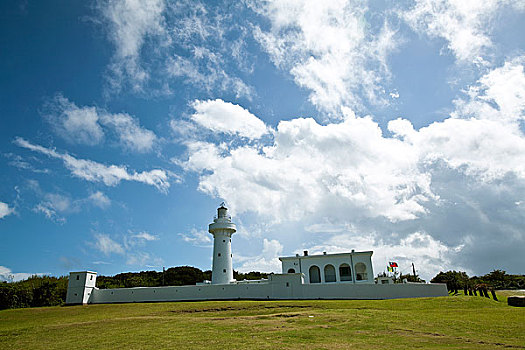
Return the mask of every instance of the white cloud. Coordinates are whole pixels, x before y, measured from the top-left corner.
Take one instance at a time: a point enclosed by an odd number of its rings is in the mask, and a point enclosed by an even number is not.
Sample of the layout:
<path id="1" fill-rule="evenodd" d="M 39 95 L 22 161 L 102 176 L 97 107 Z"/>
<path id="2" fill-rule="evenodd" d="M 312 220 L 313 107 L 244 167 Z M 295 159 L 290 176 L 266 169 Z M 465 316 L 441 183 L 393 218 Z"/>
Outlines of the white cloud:
<path id="1" fill-rule="evenodd" d="M 155 0 L 146 2 L 138 0 L 125 0 L 123 1 L 99 2 L 99 7 L 109 26 L 110 26 L 109 35 L 115 46 L 116 50 L 111 67 L 112 74 L 110 82 L 113 88 L 120 89 L 124 79 L 128 76 L 131 77 L 132 88 L 136 91 L 140 91 L 144 83 L 149 79 L 149 75 L 141 66 L 139 58 L 145 41 L 148 36 L 163 35 L 165 32 L 163 14 L 165 7 L 165 2 L 162 0 Z"/>
<path id="2" fill-rule="evenodd" d="M 94 235 L 95 241 L 94 246 L 100 251 L 107 256 L 113 253 L 124 255 L 125 253 L 123 246 L 112 239 L 106 234 L 98 233 Z"/>
<path id="3" fill-rule="evenodd" d="M 88 196 L 88 200 L 92 202 L 95 205 L 103 209 L 108 207 L 111 205 L 111 201 L 104 193 L 100 191 L 97 191 Z"/>
<path id="4" fill-rule="evenodd" d="M 5 153 L 4 156 L 11 160 L 7 163 L 11 166 L 13 166 L 19 169 L 28 170 L 35 173 L 41 173 L 46 174 L 50 173 L 50 169 L 41 169 L 37 168 L 26 159 L 25 159 L 19 155 L 18 155 L 11 153 Z M 32 161 L 37 161 L 39 160 L 34 157 L 30 157 Z"/>
<path id="5" fill-rule="evenodd" d="M 150 254 L 146 252 L 134 252 L 136 253 L 131 253 L 127 255 L 126 260 L 126 264 L 129 265 L 152 268 L 158 268 L 163 265 L 163 261 L 161 258 L 155 257 Z"/>
<path id="6" fill-rule="evenodd" d="M 4 266 L 0 266 L 0 281 L 15 282 L 27 279 L 32 276 L 38 275 L 39 276 L 45 275 L 48 273 L 13 273 L 12 270 Z"/>
<path id="7" fill-rule="evenodd" d="M 239 78 L 229 74 L 221 68 L 222 60 L 216 60 L 211 64 L 207 65 L 204 71 L 200 66 L 193 61 L 204 61 L 208 58 L 198 55 L 190 59 L 184 57 L 176 56 L 169 58 L 166 62 L 166 71 L 171 78 L 185 78 L 185 82 L 193 86 L 203 88 L 210 92 L 215 89 L 226 91 L 234 91 L 236 98 L 245 97 L 250 99 L 254 92 L 252 88 L 246 84 Z"/>
<path id="8" fill-rule="evenodd" d="M 5 217 L 14 213 L 14 208 L 10 208 L 8 204 L 3 202 L 0 202 L 0 219 L 1 219 Z"/>
<path id="9" fill-rule="evenodd" d="M 416 0 L 415 6 L 407 12 L 401 15 L 415 31 L 423 32 L 432 37 L 441 37 L 448 41 L 448 49 L 452 51 L 458 60 L 472 62 L 482 62 L 489 49 L 493 46 L 491 35 L 494 26 L 492 22 L 497 19 L 498 11 L 507 6 L 513 7 L 513 10 L 525 10 L 522 0 L 510 0 L 506 1 L 496 0 L 486 0 L 482 1 L 470 0 Z"/>
<path id="10" fill-rule="evenodd" d="M 461 118 L 473 117 L 479 119 L 487 119 L 502 123 L 505 122 L 514 122 L 525 119 L 525 79 L 524 68 L 525 56 L 517 57 L 510 61 L 505 62 L 503 66 L 495 68 L 480 78 L 478 82 L 469 88 L 466 92 L 467 98 L 455 100 L 456 110 L 451 116 Z"/>
<path id="11" fill-rule="evenodd" d="M 247 30 L 237 25 L 231 15 L 224 12 L 225 8 L 198 1 L 187 1 L 167 2 L 160 0 L 149 2 L 127 0 L 116 2 L 99 2 L 99 8 L 105 20 L 106 30 L 116 49 L 110 69 L 109 82 L 113 89 L 118 91 L 128 84 L 136 92 L 152 94 L 172 94 L 173 81 L 182 79 L 186 84 L 203 89 L 210 93 L 216 90 L 234 92 L 236 96 L 251 98 L 253 89 L 232 73 L 227 65 L 233 61 L 236 68 L 245 69 L 247 59 L 239 51 L 238 47 L 243 47 Z M 236 6 L 242 8 L 241 4 L 230 4 L 229 10 Z"/>
<path id="12" fill-rule="evenodd" d="M 268 133 L 268 129 L 264 123 L 258 118 L 242 107 L 219 99 L 213 100 L 201 101 L 197 100 L 193 102 L 192 106 L 196 112 L 191 116 L 191 120 L 208 129 L 215 132 L 220 132 L 232 135 L 236 134 L 242 137 L 246 137 L 252 139 L 258 138 Z"/>
<path id="13" fill-rule="evenodd" d="M 93 235 L 94 241 L 93 243 L 88 243 L 107 257 L 113 254 L 121 255 L 124 258 L 127 265 L 131 265 L 139 267 L 155 267 L 162 266 L 162 259 L 154 256 L 150 253 L 142 250 L 146 243 L 147 242 L 158 240 L 158 236 L 157 236 L 144 231 L 137 233 L 132 233 L 130 232 L 119 239 L 112 238 L 109 234 L 96 233 Z M 107 264 L 107 262 L 101 261 L 96 261 L 95 264 Z"/>
<path id="14" fill-rule="evenodd" d="M 69 142 L 82 144 L 93 145 L 100 143 L 104 138 L 104 132 L 98 123 L 99 116 L 95 107 L 86 107 L 80 108 L 59 93 L 54 98 L 54 99 L 45 104 L 45 109 L 44 116 L 54 129 L 54 131 Z"/>
<path id="15" fill-rule="evenodd" d="M 65 166 L 71 171 L 73 175 L 82 179 L 92 182 L 101 182 L 108 186 L 115 186 L 123 180 L 140 182 L 153 186 L 162 192 L 166 193 L 170 186 L 169 180 L 170 174 L 164 170 L 156 169 L 149 171 L 144 171 L 139 173 L 135 172 L 129 172 L 125 166 L 110 165 L 108 166 L 94 161 L 76 158 L 66 153 L 62 154 L 57 152 L 53 149 L 46 148 L 42 146 L 33 144 L 21 138 L 16 138 L 15 143 L 19 146 L 37 152 L 44 154 L 52 158 L 63 160 Z"/>
<path id="16" fill-rule="evenodd" d="M 56 133 L 71 143 L 94 145 L 101 143 L 105 136 L 105 129 L 114 133 L 118 139 L 120 143 L 125 149 L 140 152 L 146 152 L 151 151 L 157 139 L 156 135 L 150 130 L 141 127 L 138 119 L 131 116 L 125 113 L 118 113 L 112 114 L 100 108 L 85 106 L 81 108 L 58 93 L 53 100 L 49 101 L 45 104 L 44 116 L 52 126 Z"/>
<path id="17" fill-rule="evenodd" d="M 101 121 L 104 125 L 113 129 L 117 135 L 121 144 L 127 149 L 140 152 L 146 152 L 151 150 L 157 139 L 156 135 L 151 131 L 141 127 L 136 119 L 125 113 L 113 114 L 106 114 L 101 114 Z"/>
<path id="18" fill-rule="evenodd" d="M 214 196 L 227 199 L 238 212 L 250 211 L 269 216 L 278 221 L 299 219 L 312 213 L 341 220 L 355 220 L 367 217 L 385 217 L 392 221 L 417 219 L 426 213 L 425 202 L 440 200 L 432 189 L 433 164 L 443 162 L 467 175 L 474 176 L 479 180 L 493 181 L 510 173 L 525 179 L 525 139 L 516 121 L 522 120 L 525 100 L 525 77 L 521 64 L 513 63 L 496 69 L 480 79 L 479 83 L 470 89 L 468 99 L 455 102 L 458 107 L 452 118 L 436 122 L 416 132 L 409 121 L 399 119 L 388 124 L 389 129 L 397 138 L 384 137 L 377 123 L 368 117 L 360 118 L 347 111 L 342 122 L 322 125 L 311 119 L 300 118 L 280 122 L 271 141 L 261 150 L 259 145 L 226 146 L 200 141 L 187 142 L 189 159 L 181 163 L 186 169 L 200 173 L 199 189 Z"/>
<path id="19" fill-rule="evenodd" d="M 419 153 L 418 157 L 423 164 L 439 161 L 443 161 L 451 167 L 457 169 L 462 169 L 465 173 L 487 181 L 493 181 L 511 173 L 523 179 L 525 178 L 525 138 L 518 123 L 525 118 L 525 76 L 523 64 L 523 58 L 519 58 L 489 72 L 467 90 L 466 97 L 455 101 L 456 110 L 452 113 L 452 117 L 441 122 L 436 122 L 418 131 L 414 131 L 409 121 L 399 119 L 388 123 L 388 129 L 404 140 L 406 144 Z"/>
<path id="20" fill-rule="evenodd" d="M 212 241 L 210 233 L 204 230 L 197 230 L 194 228 L 192 228 L 189 233 L 179 233 L 179 237 L 180 235 L 184 241 L 192 244 L 198 246 L 204 246 L 208 247 L 208 246 L 212 247 Z"/>
<path id="21" fill-rule="evenodd" d="M 85 208 L 87 204 L 91 204 L 103 209 L 107 208 L 111 203 L 110 199 L 105 194 L 100 191 L 95 192 L 89 195 L 88 197 L 79 199 L 72 199 L 69 194 L 55 193 L 47 193 L 41 189 L 39 183 L 32 179 L 29 183 L 29 187 L 33 193 L 35 195 L 40 198 L 40 202 L 33 208 L 33 212 L 42 213 L 49 219 L 59 223 L 63 223 L 67 221 L 64 215 L 75 213 L 78 213 Z"/>
<path id="22" fill-rule="evenodd" d="M 44 214 L 47 218 L 56 222 L 60 223 L 64 223 L 66 219 L 60 215 L 68 213 L 78 212 L 81 207 L 81 201 L 72 201 L 70 197 L 61 194 L 55 193 L 46 193 L 43 200 L 34 207 L 33 211 Z"/>
<path id="23" fill-rule="evenodd" d="M 134 238 L 140 240 L 149 241 L 153 241 L 158 239 L 158 237 L 147 232 L 143 231 L 144 232 L 141 232 L 132 236 Z"/>
<path id="24" fill-rule="evenodd" d="M 264 216 L 269 215 L 274 220 L 297 220 L 311 213 L 349 219 L 363 217 L 387 216 L 391 221 L 413 219 L 425 212 L 422 203 L 433 197 L 428 176 L 419 172 L 417 165 L 417 152 L 398 140 L 384 138 L 377 124 L 369 118 L 358 118 L 348 115 L 342 123 L 321 125 L 312 119 L 298 119 L 280 122 L 274 135 L 274 142 L 260 151 L 257 146 L 243 146 L 223 151 L 213 144 L 204 142 L 189 143 L 189 159 L 184 165 L 186 169 L 201 172 L 199 188 L 206 193 L 226 199 L 238 212 L 253 211 Z"/>
<path id="25" fill-rule="evenodd" d="M 282 256 L 283 247 L 279 241 L 275 240 L 269 240 L 265 238 L 263 240 L 263 249 L 261 254 L 257 256 L 245 257 L 235 255 L 235 261 L 243 262 L 236 270 L 243 272 L 257 271 L 266 272 L 281 272 L 281 263 L 277 257 Z"/>
<path id="26" fill-rule="evenodd" d="M 362 107 L 363 99 L 368 102 L 381 104 L 386 102 L 382 85 L 389 76 L 386 60 L 388 56 L 397 46 L 394 32 L 383 18 L 376 16 L 376 20 L 381 21 L 382 25 L 375 27 L 365 19 L 368 9 L 367 3 L 362 1 L 332 1 L 326 2 L 281 0 L 283 1 L 252 2 L 252 7 L 259 13 L 266 16 L 270 22 L 270 30 L 266 31 L 256 26 L 253 34 L 276 66 L 289 71 L 298 85 L 311 91 L 310 101 L 320 109 L 339 114 L 341 106 L 354 107 Z"/>

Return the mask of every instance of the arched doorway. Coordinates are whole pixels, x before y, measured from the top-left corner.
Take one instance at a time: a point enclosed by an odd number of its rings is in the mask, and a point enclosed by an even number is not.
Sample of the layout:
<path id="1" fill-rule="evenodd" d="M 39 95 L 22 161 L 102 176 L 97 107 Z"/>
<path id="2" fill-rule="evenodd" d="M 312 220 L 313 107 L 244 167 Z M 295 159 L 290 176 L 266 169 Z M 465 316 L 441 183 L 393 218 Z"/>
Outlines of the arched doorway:
<path id="1" fill-rule="evenodd" d="M 362 280 L 366 280 L 368 279 L 367 274 L 366 265 L 363 263 L 359 263 L 355 264 L 356 279 L 357 281 Z"/>
<path id="2" fill-rule="evenodd" d="M 319 267 L 318 267 L 314 265 L 310 267 L 309 272 L 309 279 L 310 283 L 319 283 L 321 282 L 320 271 Z"/>
<path id="3" fill-rule="evenodd" d="M 329 264 L 324 267 L 324 272 L 325 282 L 329 283 L 330 282 L 336 282 L 336 275 L 334 266 L 330 264 Z"/>
<path id="4" fill-rule="evenodd" d="M 339 270 L 340 277 L 340 281 L 350 281 L 352 280 L 351 269 L 349 265 L 345 263 L 340 265 Z"/>

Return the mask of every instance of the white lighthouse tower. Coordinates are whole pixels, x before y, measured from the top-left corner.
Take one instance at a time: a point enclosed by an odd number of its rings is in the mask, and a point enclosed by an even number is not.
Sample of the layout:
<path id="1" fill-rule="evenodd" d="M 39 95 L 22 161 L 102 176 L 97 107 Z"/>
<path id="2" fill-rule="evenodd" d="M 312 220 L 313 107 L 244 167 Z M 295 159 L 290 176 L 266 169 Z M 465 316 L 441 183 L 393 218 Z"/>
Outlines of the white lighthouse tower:
<path id="1" fill-rule="evenodd" d="M 228 215 L 228 210 L 223 202 L 218 209 L 218 213 L 216 218 L 214 218 L 214 222 L 209 225 L 209 231 L 214 237 L 213 261 L 212 276 L 212 284 L 227 284 L 234 281 L 232 264 L 231 241 L 232 234 L 236 232 L 236 225 L 231 222 L 231 216 Z"/>

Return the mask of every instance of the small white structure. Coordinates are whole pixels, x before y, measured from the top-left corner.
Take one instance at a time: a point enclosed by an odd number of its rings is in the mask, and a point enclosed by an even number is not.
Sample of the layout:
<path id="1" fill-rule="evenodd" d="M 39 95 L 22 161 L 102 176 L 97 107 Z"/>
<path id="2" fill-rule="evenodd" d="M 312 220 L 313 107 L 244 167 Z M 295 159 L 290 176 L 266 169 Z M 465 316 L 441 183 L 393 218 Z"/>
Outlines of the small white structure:
<path id="1" fill-rule="evenodd" d="M 231 235 L 236 232 L 236 225 L 231 220 L 231 216 L 228 215 L 228 210 L 223 202 L 218 209 L 217 217 L 214 218 L 214 222 L 209 225 L 209 231 L 214 237 L 213 259 L 212 274 L 212 284 L 228 284 L 235 281 L 233 277 L 232 257 L 231 246 Z"/>
<path id="2" fill-rule="evenodd" d="M 228 213 L 226 206 L 222 203 L 218 209 L 218 213 L 209 227 L 209 231 L 214 237 L 212 282 L 199 283 L 196 285 L 182 286 L 121 288 L 115 289 L 96 289 L 96 271 L 70 272 L 66 304 L 108 303 L 139 302 L 220 300 L 233 300 L 246 299 L 250 300 L 315 299 L 380 299 L 447 296 L 446 284 L 375 284 L 371 258 L 373 251 L 357 252 L 353 250 L 349 253 L 310 255 L 305 251 L 303 256 L 281 257 L 282 274 L 269 274 L 268 279 L 249 281 L 234 281 L 233 276 L 231 242 L 231 235 L 236 232 L 236 227 Z"/>
<path id="3" fill-rule="evenodd" d="M 379 284 L 394 284 L 394 279 L 391 277 L 386 276 L 376 277 L 376 283 Z"/>
<path id="4" fill-rule="evenodd" d="M 69 277 L 67 293 L 66 298 L 66 304 L 86 304 L 90 300 L 91 294 L 96 284 L 96 279 L 97 273 L 92 271 L 81 271 L 79 272 L 71 272 Z"/>

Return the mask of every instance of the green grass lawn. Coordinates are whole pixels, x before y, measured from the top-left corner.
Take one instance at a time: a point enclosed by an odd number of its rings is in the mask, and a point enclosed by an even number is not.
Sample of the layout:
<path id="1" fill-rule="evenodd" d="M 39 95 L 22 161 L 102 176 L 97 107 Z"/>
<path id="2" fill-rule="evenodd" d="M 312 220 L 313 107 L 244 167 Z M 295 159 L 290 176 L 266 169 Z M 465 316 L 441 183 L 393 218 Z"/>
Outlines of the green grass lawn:
<path id="1" fill-rule="evenodd" d="M 82 349 L 86 348 L 123 349 L 202 349 L 397 349 L 432 348 L 469 349 L 525 348 L 525 309 L 509 307 L 503 302 L 498 302 L 481 297 L 450 296 L 437 298 L 361 301 L 250 301 L 150 303 L 101 305 L 21 309 L 0 311 L 0 349 Z"/>

